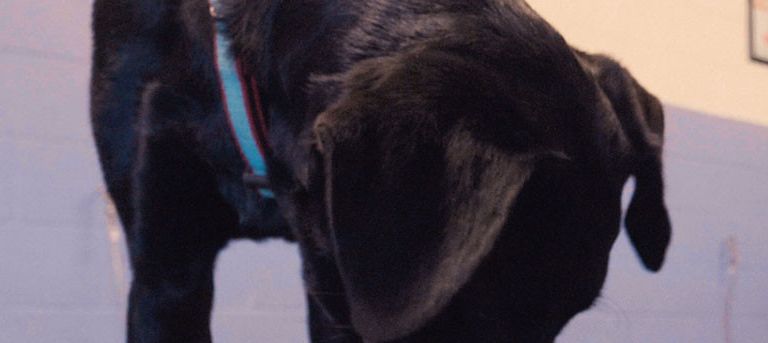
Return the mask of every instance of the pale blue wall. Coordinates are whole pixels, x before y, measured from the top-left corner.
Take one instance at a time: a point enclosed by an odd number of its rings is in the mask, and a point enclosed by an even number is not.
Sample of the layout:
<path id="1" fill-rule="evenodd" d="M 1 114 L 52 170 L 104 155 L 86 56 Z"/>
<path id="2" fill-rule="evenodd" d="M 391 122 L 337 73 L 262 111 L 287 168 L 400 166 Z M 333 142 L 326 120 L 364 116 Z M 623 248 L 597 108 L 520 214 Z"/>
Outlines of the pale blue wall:
<path id="1" fill-rule="evenodd" d="M 747 343 L 763 343 L 768 341 L 768 245 L 768 129 L 702 115 L 668 105 L 665 168 L 667 187 L 667 201 L 673 224 L 673 239 L 666 265 L 660 274 L 648 274 L 642 268 L 623 234 L 613 249 L 610 272 L 603 297 L 592 310 L 576 318 L 567 329 L 560 342 L 725 342 L 724 313 L 728 285 L 733 285 L 732 342 Z M 727 273 L 729 254 L 725 243 L 731 235 L 735 240 L 740 260 L 733 275 Z"/>
<path id="2" fill-rule="evenodd" d="M 125 270 L 122 247 L 112 250 L 105 220 L 100 178 L 87 122 L 87 95 L 90 1 L 58 0 L 3 0 L 0 4 L 0 214 L 0 342 L 122 342 L 124 299 L 120 270 Z M 675 231 L 667 266 L 658 276 L 644 272 L 623 236 L 616 245 L 605 293 L 594 309 L 574 319 L 558 342 L 566 343 L 589 342 L 689 342 L 706 343 L 725 342 L 722 320 L 728 277 L 724 266 L 723 241 L 735 235 L 741 255 L 734 295 L 734 342 L 765 342 L 768 335 L 768 166 L 768 129 L 704 116 L 669 106 L 666 165 L 668 200 Z M 297 254 L 293 246 L 275 242 L 259 245 L 244 242 L 234 244 L 222 254 L 217 274 L 218 290 L 213 332 L 221 342 L 305 342 L 304 312 Z"/>

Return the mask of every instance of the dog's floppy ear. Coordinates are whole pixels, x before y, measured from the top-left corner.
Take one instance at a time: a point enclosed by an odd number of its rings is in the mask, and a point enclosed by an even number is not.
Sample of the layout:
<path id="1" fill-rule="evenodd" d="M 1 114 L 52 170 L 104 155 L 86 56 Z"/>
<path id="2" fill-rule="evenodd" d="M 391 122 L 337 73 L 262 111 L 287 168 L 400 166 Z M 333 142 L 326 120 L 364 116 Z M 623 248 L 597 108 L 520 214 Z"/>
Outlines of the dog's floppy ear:
<path id="1" fill-rule="evenodd" d="M 618 118 L 623 131 L 631 145 L 626 154 L 625 161 L 630 173 L 635 179 L 635 190 L 626 213 L 625 226 L 631 241 L 646 268 L 657 272 L 662 266 L 671 235 L 670 221 L 664 201 L 664 187 L 662 169 L 662 151 L 664 128 L 664 117 L 663 108 L 659 100 L 648 92 L 622 67 L 610 58 L 600 55 L 591 55 L 577 51 L 577 56 L 584 67 L 593 74 L 602 90 L 608 98 Z"/>
<path id="2" fill-rule="evenodd" d="M 316 120 L 315 129 L 318 149 L 322 156 L 325 171 L 326 199 L 332 247 L 347 295 L 353 326 L 368 341 L 386 341 L 404 336 L 418 329 L 443 309 L 491 249 L 533 167 L 535 154 L 502 148 L 479 138 L 472 120 L 439 108 L 432 100 L 452 108 L 458 99 L 429 99 L 429 84 L 437 90 L 444 78 L 437 77 L 438 81 L 423 80 L 430 72 L 426 56 L 415 70 L 390 70 L 388 63 L 415 65 L 382 59 L 360 67 L 346 84 L 347 92 L 340 101 Z M 416 87 L 422 91 L 413 93 L 408 87 Z M 436 63 L 437 68 L 447 63 Z"/>

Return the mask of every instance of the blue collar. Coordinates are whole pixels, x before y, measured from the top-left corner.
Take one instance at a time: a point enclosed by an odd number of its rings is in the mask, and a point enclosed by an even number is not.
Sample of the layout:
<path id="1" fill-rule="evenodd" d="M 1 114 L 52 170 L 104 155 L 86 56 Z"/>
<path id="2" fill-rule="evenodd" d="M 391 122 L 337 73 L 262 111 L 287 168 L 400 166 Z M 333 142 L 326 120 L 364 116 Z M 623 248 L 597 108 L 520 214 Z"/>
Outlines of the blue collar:
<path id="1" fill-rule="evenodd" d="M 243 179 L 245 183 L 257 187 L 260 195 L 265 198 L 273 198 L 274 194 L 269 187 L 267 167 L 265 161 L 265 153 L 267 149 L 267 129 L 255 79 L 247 79 L 244 74 L 241 61 L 234 59 L 230 51 L 231 43 L 226 34 L 226 25 L 222 20 L 216 19 L 215 5 L 211 4 L 211 13 L 214 18 L 215 24 L 214 52 L 224 109 L 241 154 L 248 167 Z"/>

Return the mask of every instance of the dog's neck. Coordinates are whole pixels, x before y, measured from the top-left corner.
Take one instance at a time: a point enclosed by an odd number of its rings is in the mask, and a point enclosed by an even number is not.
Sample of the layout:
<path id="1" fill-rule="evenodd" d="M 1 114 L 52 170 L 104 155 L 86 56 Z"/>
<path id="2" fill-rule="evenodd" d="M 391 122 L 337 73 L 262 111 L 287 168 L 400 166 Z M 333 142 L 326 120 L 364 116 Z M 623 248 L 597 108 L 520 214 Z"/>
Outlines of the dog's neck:
<path id="1" fill-rule="evenodd" d="M 249 66 L 266 66 L 270 64 L 268 42 L 274 28 L 275 14 L 279 5 L 280 1 L 257 1 L 235 0 L 210 0 L 216 2 L 217 16 L 227 23 L 228 33 L 232 43 L 232 52 L 246 61 Z M 266 70 L 252 70 L 251 72 L 262 74 Z"/>

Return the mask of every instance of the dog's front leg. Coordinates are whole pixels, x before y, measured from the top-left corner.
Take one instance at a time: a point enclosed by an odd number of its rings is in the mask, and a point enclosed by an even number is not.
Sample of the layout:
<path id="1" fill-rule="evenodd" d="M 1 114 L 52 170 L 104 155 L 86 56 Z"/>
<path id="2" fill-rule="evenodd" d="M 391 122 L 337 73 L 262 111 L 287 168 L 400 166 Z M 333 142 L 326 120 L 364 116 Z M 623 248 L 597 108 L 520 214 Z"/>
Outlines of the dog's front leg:
<path id="1" fill-rule="evenodd" d="M 222 199 L 217 190 L 214 175 L 190 150 L 189 145 L 180 135 L 157 130 L 157 125 L 147 124 L 155 130 L 146 130 L 141 140 L 140 166 L 135 174 L 136 195 L 134 228 L 130 230 L 129 245 L 134 276 L 130 292 L 128 316 L 128 343 L 182 342 L 187 343 L 210 342 L 210 314 L 212 303 L 214 262 L 218 251 L 224 246 L 237 222 L 236 214 Z"/>

